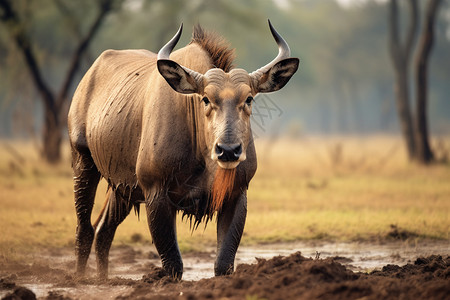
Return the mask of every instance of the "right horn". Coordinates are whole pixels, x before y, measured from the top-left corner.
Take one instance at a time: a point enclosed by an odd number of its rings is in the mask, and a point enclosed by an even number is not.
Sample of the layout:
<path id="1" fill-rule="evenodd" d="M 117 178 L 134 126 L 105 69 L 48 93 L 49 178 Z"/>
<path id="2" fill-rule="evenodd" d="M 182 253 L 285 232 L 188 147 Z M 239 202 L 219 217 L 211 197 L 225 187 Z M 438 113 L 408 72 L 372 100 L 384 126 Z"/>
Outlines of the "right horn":
<path id="1" fill-rule="evenodd" d="M 269 19 L 268 21 L 269 27 L 274 38 L 278 46 L 279 51 L 277 56 L 271 62 L 255 71 L 250 74 L 252 76 L 256 77 L 260 77 L 269 70 L 278 62 L 282 60 L 290 57 L 290 50 L 289 46 L 285 40 L 283 38 L 275 29 L 272 25 Z"/>

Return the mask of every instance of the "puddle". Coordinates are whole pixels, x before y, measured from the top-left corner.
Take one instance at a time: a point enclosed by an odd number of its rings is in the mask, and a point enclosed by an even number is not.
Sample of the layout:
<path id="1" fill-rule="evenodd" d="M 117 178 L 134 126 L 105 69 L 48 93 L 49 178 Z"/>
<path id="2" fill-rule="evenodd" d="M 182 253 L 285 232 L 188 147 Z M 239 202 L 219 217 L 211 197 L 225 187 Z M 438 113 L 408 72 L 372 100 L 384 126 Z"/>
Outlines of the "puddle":
<path id="1" fill-rule="evenodd" d="M 302 252 L 302 256 L 315 258 L 318 254 L 319 258 L 337 257 L 339 262 L 353 271 L 360 271 L 365 272 L 379 269 L 387 264 L 395 264 L 400 266 L 412 261 L 416 258 L 422 256 L 428 256 L 433 254 L 450 255 L 450 246 L 448 242 L 425 242 L 418 244 L 409 244 L 406 242 L 394 242 L 383 244 L 361 243 L 310 243 L 298 243 L 279 245 L 263 245 L 256 248 L 248 248 L 244 247 L 238 251 L 237 260 L 238 263 L 251 263 L 256 262 L 255 257 L 268 258 L 278 255 L 286 256 L 298 251 Z"/>
<path id="2" fill-rule="evenodd" d="M 387 264 L 403 265 L 421 256 L 426 256 L 438 253 L 441 255 L 450 255 L 450 247 L 448 242 L 425 242 L 417 244 L 412 244 L 405 242 L 392 242 L 384 244 L 360 243 L 347 243 L 295 242 L 297 243 L 260 245 L 254 246 L 243 246 L 239 248 L 236 256 L 235 265 L 243 263 L 247 264 L 256 262 L 256 258 L 263 258 L 267 259 L 277 256 L 286 256 L 299 251 L 306 257 L 310 257 L 314 258 L 319 254 L 319 258 L 338 257 L 338 261 L 353 271 L 357 271 L 366 272 L 378 269 Z M 213 270 L 215 255 L 212 248 L 209 254 L 202 253 L 198 258 L 195 254 L 183 255 L 184 270 L 183 279 L 190 281 L 213 277 L 215 272 Z M 146 270 L 141 270 L 138 274 L 132 267 L 126 265 L 112 267 L 111 272 L 112 276 L 118 276 L 131 279 L 141 279 Z M 136 259 L 136 263 L 144 266 L 150 262 L 157 266 L 161 266 L 159 259 Z M 138 251 L 146 253 L 155 249 L 151 246 L 142 248 Z"/>

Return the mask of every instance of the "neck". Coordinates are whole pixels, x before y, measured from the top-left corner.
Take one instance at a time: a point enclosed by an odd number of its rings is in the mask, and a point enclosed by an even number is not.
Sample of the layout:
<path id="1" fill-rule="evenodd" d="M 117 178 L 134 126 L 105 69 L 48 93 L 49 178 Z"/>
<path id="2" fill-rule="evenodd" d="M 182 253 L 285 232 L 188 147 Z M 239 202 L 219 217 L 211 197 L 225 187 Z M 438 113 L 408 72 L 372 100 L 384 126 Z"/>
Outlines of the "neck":
<path id="1" fill-rule="evenodd" d="M 204 111 L 203 104 L 201 103 L 200 96 L 196 95 L 189 95 L 184 97 L 184 100 L 188 130 L 191 136 L 193 154 L 195 152 L 195 156 L 198 161 L 204 161 L 208 154 L 208 150 L 205 138 L 205 134 L 204 130 L 205 126 Z"/>

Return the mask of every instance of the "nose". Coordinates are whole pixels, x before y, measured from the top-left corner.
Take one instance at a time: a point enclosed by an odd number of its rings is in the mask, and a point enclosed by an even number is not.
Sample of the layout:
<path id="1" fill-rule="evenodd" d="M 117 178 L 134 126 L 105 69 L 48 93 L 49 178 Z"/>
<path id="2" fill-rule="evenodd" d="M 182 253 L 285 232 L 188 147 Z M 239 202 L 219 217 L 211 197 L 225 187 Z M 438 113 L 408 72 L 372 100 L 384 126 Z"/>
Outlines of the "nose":
<path id="1" fill-rule="evenodd" d="M 242 148 L 241 144 L 226 144 L 218 143 L 217 145 L 216 143 L 215 151 L 219 160 L 223 162 L 230 162 L 237 161 L 239 158 L 242 152 Z"/>

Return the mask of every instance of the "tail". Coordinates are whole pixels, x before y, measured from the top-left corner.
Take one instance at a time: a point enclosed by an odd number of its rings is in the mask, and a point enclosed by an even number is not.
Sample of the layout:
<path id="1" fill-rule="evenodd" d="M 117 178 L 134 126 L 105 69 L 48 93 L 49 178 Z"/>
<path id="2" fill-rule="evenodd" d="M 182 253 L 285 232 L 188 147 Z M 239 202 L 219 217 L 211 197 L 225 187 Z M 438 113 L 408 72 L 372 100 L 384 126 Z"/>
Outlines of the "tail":
<path id="1" fill-rule="evenodd" d="M 99 215 L 93 224 L 94 231 L 96 231 L 97 227 L 99 224 L 101 220 L 106 208 L 110 198 L 110 193 L 112 193 L 113 192 L 111 188 L 109 187 L 108 187 L 106 195 L 106 198 L 102 208 Z"/>
<path id="2" fill-rule="evenodd" d="M 214 212 L 222 210 L 221 209 L 224 201 L 226 197 L 230 197 L 234 186 L 235 177 L 236 173 L 236 168 L 232 169 L 224 169 L 219 167 L 216 171 L 212 189 L 212 197 L 210 206 L 210 210 L 211 216 Z"/>

